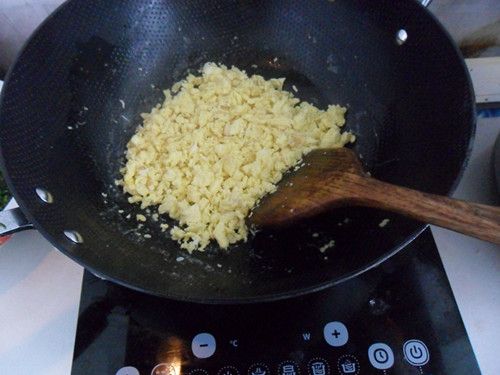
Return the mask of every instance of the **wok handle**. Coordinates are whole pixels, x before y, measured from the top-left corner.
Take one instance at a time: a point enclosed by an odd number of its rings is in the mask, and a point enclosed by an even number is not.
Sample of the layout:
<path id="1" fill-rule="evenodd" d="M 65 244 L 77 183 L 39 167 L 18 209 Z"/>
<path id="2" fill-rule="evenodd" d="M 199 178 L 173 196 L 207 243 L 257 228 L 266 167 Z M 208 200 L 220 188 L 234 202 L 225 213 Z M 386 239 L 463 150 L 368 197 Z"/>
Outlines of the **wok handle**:
<path id="1" fill-rule="evenodd" d="M 29 229 L 33 229 L 33 226 L 28 220 L 20 208 L 15 208 L 13 209 L 0 211 L 0 237 L 8 235 L 17 232 Z"/>
<path id="2" fill-rule="evenodd" d="M 360 205 L 378 208 L 394 212 L 425 222 L 449 229 L 490 242 L 500 244 L 500 207 L 478 204 L 422 192 L 390 184 L 368 177 L 361 177 L 354 203 Z"/>

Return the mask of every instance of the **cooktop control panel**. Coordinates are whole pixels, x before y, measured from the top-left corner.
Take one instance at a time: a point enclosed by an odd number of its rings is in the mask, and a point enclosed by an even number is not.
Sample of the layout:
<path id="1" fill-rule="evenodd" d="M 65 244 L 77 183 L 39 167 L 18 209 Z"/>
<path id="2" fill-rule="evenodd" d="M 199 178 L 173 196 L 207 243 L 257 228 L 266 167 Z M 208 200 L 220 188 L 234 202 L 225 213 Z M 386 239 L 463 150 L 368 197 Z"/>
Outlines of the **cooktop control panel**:
<path id="1" fill-rule="evenodd" d="M 163 358 L 160 363 L 150 364 L 150 369 L 144 368 L 140 369 L 131 365 L 127 365 L 117 370 L 116 375 L 136 375 L 140 374 L 163 375 L 179 375 L 183 374 L 196 375 L 297 375 L 306 374 L 311 375 L 387 373 L 421 374 L 431 372 L 431 354 L 425 342 L 419 338 L 409 338 L 401 342 L 390 338 L 384 342 L 375 340 L 366 346 L 358 343 L 367 337 L 357 337 L 357 332 L 351 334 L 347 325 L 340 321 L 331 321 L 324 325 L 322 331 L 307 329 L 295 332 L 295 337 L 258 338 L 259 340 L 249 340 L 235 332 L 233 336 L 225 334 L 218 336 L 209 332 L 201 332 L 194 335 L 188 343 L 175 336 L 169 337 L 158 346 L 165 352 L 156 354 L 158 358 Z M 251 324 L 252 328 L 259 332 L 259 326 Z M 269 332 L 278 336 L 277 331 Z"/>
<path id="2" fill-rule="evenodd" d="M 199 333 L 193 337 L 190 344 L 192 357 L 197 358 L 187 364 L 177 347 L 169 348 L 167 343 L 164 362 L 156 364 L 151 370 L 150 375 L 178 375 L 182 374 L 199 375 L 215 374 L 220 375 L 298 375 L 302 374 L 315 375 L 377 373 L 411 373 L 412 366 L 421 374 L 427 372 L 426 366 L 430 360 L 430 354 L 427 345 L 419 339 L 410 339 L 394 348 L 383 342 L 374 342 L 366 348 L 365 353 L 354 352 L 344 349 L 349 341 L 349 331 L 343 323 L 338 321 L 327 322 L 323 329 L 324 345 L 316 345 L 312 332 L 306 331 L 299 334 L 303 342 L 302 349 L 318 346 L 324 346 L 316 349 L 321 355 L 306 354 L 303 350 L 298 350 L 292 353 L 292 358 L 285 356 L 277 361 L 264 353 L 251 363 L 239 356 L 243 356 L 251 343 L 243 343 L 241 339 L 236 337 L 219 343 L 215 336 L 207 332 Z M 117 370 L 116 375 L 137 375 L 141 374 L 140 370 L 133 366 L 125 366 Z M 217 356 L 218 345 L 224 346 L 234 352 L 225 356 Z M 211 364 L 211 358 L 218 366 Z M 172 339 L 171 343 L 179 342 Z M 258 342 L 253 344 L 259 346 Z"/>
<path id="3" fill-rule="evenodd" d="M 170 301 L 149 296 L 98 279 L 87 273 L 84 280 L 72 371 L 74 375 L 104 374 L 131 375 L 245 375 L 422 374 L 480 374 L 478 367 L 431 235 L 427 231 L 410 246 L 378 267 L 339 285 L 307 296 L 267 303 L 236 305 L 207 305 Z"/>

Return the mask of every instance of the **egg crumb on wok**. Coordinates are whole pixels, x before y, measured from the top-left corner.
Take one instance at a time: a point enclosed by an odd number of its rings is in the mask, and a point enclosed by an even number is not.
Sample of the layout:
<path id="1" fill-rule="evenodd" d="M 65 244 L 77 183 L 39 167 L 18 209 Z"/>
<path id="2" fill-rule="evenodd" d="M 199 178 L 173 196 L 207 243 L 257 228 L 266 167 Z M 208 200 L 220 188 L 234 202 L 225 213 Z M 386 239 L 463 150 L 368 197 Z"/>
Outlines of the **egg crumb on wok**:
<path id="1" fill-rule="evenodd" d="M 175 84 L 172 89 L 165 91 L 165 101 L 143 115 L 143 122 L 127 145 L 126 162 L 121 171 L 123 178 L 119 183 L 128 194 L 130 203 L 140 203 L 142 209 L 156 205 L 159 214 L 167 214 L 179 223 L 170 229 L 170 236 L 189 252 L 205 249 L 211 240 L 215 240 L 224 250 L 231 244 L 247 239 L 248 234 L 245 219 L 256 204 L 263 196 L 276 190 L 276 185 L 288 169 L 299 165 L 304 155 L 314 149 L 341 147 L 355 139 L 351 133 L 340 131 L 344 124 L 346 108 L 333 104 L 323 111 L 306 102 L 302 102 L 290 92 L 283 90 L 284 78 L 266 80 L 260 75 L 249 76 L 241 70 L 211 63 L 203 65 L 200 75 L 188 75 L 186 79 Z"/>

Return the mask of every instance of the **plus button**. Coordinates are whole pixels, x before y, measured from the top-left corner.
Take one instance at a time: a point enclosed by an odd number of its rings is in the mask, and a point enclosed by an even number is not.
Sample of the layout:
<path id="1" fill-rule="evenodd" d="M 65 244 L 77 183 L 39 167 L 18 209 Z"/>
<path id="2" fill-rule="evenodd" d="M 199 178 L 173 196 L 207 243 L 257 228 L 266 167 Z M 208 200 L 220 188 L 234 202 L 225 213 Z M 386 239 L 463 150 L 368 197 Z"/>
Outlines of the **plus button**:
<path id="1" fill-rule="evenodd" d="M 324 327 L 323 331 L 325 340 L 328 345 L 335 347 L 339 347 L 344 345 L 348 342 L 349 338 L 349 334 L 347 329 L 345 325 L 341 322 L 337 321 L 328 322 Z"/>

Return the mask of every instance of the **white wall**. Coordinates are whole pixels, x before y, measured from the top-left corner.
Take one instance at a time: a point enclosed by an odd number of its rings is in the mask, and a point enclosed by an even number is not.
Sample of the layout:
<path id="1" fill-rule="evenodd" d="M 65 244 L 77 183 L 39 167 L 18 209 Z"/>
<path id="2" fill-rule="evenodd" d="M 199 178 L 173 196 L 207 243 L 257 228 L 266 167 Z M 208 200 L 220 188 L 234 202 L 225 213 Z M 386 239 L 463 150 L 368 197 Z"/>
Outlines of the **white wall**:
<path id="1" fill-rule="evenodd" d="M 0 69 L 6 70 L 13 61 L 20 48 L 24 42 L 32 32 L 57 6 L 64 2 L 64 0 L 0 0 Z"/>

